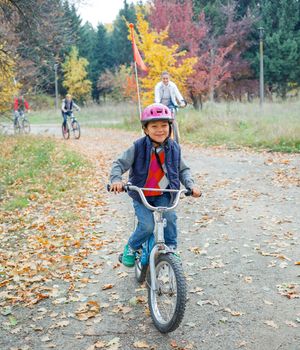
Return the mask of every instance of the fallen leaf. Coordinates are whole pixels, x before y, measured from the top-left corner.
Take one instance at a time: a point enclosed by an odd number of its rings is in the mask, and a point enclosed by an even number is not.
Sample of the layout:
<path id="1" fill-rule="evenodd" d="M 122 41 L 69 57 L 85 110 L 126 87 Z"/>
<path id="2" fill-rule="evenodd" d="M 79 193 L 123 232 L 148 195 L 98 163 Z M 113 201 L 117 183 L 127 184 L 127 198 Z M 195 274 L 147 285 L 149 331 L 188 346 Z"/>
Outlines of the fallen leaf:
<path id="1" fill-rule="evenodd" d="M 202 252 L 201 251 L 200 247 L 191 247 L 189 250 L 195 254 L 198 255 Z"/>
<path id="2" fill-rule="evenodd" d="M 117 338 L 114 338 L 110 341 L 107 343 L 106 347 L 111 350 L 115 350 L 119 349 L 120 345 L 119 343 L 120 339 L 121 338 L 115 337 Z"/>
<path id="3" fill-rule="evenodd" d="M 223 310 L 229 313 L 233 316 L 240 316 L 244 314 L 243 312 L 236 311 L 232 311 L 230 308 L 226 308 Z"/>
<path id="4" fill-rule="evenodd" d="M 285 321 L 285 325 L 286 324 L 291 327 L 296 328 L 299 326 L 295 323 L 291 321 Z"/>
<path id="5" fill-rule="evenodd" d="M 112 284 L 106 284 L 102 286 L 102 290 L 105 290 L 112 289 L 114 285 Z"/>
<path id="6" fill-rule="evenodd" d="M 144 348 L 148 349 L 150 347 L 146 342 L 142 341 L 136 341 L 138 342 L 134 342 L 133 345 L 135 348 L 142 348 L 146 349 Z"/>
<path id="7" fill-rule="evenodd" d="M 190 289 L 190 293 L 202 294 L 203 290 L 204 289 L 200 287 L 197 287 L 193 288 L 191 291 Z"/>
<path id="8" fill-rule="evenodd" d="M 100 305 L 95 301 L 88 301 L 87 303 L 83 304 L 80 305 L 79 309 L 75 311 L 76 317 L 78 319 L 82 321 L 84 321 L 88 319 L 96 316 L 100 311 Z"/>
<path id="9" fill-rule="evenodd" d="M 264 324 L 265 324 L 273 328 L 278 329 L 279 327 L 278 326 L 274 321 L 270 320 L 266 320 L 265 322 L 264 320 Z"/>
<path id="10" fill-rule="evenodd" d="M 250 284 L 251 283 L 253 282 L 253 278 L 249 276 L 245 277 L 244 280 L 245 282 Z"/>
<path id="11" fill-rule="evenodd" d="M 292 299 L 296 298 L 300 298 L 300 289 L 299 284 L 295 283 L 284 283 L 280 285 L 277 285 L 277 288 L 280 294 L 287 297 L 287 298 Z"/>
<path id="12" fill-rule="evenodd" d="M 50 339 L 48 335 L 46 335 L 42 337 L 39 339 L 43 342 L 46 342 L 51 341 L 51 337 Z"/>
<path id="13" fill-rule="evenodd" d="M 4 307 L 1 311 L 1 314 L 4 316 L 10 315 L 12 312 L 12 311 L 11 307 L 7 306 L 8 307 Z"/>
<path id="14" fill-rule="evenodd" d="M 177 348 L 178 348 L 177 342 L 174 340 L 173 339 L 170 343 L 171 347 L 176 349 Z"/>
<path id="15" fill-rule="evenodd" d="M 202 306 L 207 304 L 215 306 L 219 306 L 219 302 L 216 300 L 210 301 L 212 300 L 201 300 L 197 302 L 197 305 Z"/>
<path id="16" fill-rule="evenodd" d="M 106 343 L 102 341 L 97 341 L 94 345 L 94 346 L 97 350 L 98 348 L 102 348 L 106 347 Z"/>

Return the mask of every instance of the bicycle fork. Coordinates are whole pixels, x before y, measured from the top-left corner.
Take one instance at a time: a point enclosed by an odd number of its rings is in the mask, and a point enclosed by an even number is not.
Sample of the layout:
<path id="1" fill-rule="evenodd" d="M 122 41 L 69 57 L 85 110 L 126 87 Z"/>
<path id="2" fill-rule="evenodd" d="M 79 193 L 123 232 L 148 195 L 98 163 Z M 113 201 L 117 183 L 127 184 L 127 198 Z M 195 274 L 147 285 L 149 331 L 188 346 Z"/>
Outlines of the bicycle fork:
<path id="1" fill-rule="evenodd" d="M 163 217 L 163 211 L 159 210 L 156 212 L 154 212 L 155 224 L 156 222 L 155 229 L 156 243 L 151 251 L 149 260 L 150 270 L 151 284 L 151 288 L 152 292 L 156 292 L 158 289 L 156 274 L 155 263 L 155 258 L 158 254 L 167 252 L 169 248 L 165 245 L 164 236 L 164 227 L 166 227 L 167 223 L 166 219 L 164 218 Z"/>

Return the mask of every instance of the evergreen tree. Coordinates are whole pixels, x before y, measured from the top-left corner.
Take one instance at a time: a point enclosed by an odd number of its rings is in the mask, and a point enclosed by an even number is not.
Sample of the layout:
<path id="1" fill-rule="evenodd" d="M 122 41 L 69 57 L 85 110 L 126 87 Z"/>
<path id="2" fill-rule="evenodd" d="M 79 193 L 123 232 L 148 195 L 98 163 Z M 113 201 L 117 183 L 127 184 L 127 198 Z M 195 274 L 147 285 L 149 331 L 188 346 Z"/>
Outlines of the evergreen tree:
<path id="1" fill-rule="evenodd" d="M 261 3 L 261 19 L 260 24 L 264 29 L 264 63 L 265 83 L 271 92 L 277 92 L 281 97 L 285 98 L 291 84 L 300 84 L 300 2 L 297 0 L 275 0 L 271 1 L 263 0 Z M 256 54 L 255 66 L 259 68 L 258 56 Z"/>
<path id="2" fill-rule="evenodd" d="M 128 30 L 127 26 L 126 21 L 130 23 L 136 23 L 136 12 L 134 4 L 132 3 L 129 5 L 126 0 L 124 0 L 124 7 L 120 10 L 118 15 L 116 19 L 113 24 L 113 30 L 112 34 L 111 43 L 113 57 L 113 61 L 116 66 L 123 64 L 129 64 L 132 60 L 132 49 L 130 41 L 128 39 Z"/>
<path id="3" fill-rule="evenodd" d="M 97 28 L 96 38 L 94 44 L 93 54 L 91 64 L 90 76 L 93 84 L 93 98 L 99 101 L 99 91 L 97 88 L 98 79 L 101 74 L 107 69 L 112 67 L 112 49 L 111 49 L 109 36 L 105 27 L 103 24 L 99 24 Z"/>
<path id="4" fill-rule="evenodd" d="M 81 19 L 79 15 L 77 14 L 75 6 L 69 4 L 68 0 L 65 0 L 63 4 L 63 18 L 64 24 L 63 26 L 66 30 L 66 36 L 68 40 L 68 49 L 71 49 L 72 44 L 73 45 L 78 46 L 78 43 L 80 39 L 81 25 L 82 20 Z"/>

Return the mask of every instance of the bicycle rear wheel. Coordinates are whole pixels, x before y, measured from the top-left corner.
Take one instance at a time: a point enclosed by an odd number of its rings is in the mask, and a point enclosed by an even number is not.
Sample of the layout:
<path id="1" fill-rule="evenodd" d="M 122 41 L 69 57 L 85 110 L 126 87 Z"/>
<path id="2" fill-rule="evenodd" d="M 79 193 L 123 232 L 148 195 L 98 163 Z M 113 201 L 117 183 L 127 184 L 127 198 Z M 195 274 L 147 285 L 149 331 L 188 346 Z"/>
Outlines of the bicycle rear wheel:
<path id="1" fill-rule="evenodd" d="M 76 120 L 75 119 L 72 123 L 72 129 L 74 136 L 75 139 L 79 139 L 81 134 L 80 130 L 80 126 L 78 121 Z"/>
<path id="2" fill-rule="evenodd" d="M 65 128 L 63 124 L 62 125 L 62 134 L 64 139 L 69 139 L 70 137 L 70 131 L 68 123 L 67 122 Z"/>
<path id="3" fill-rule="evenodd" d="M 186 304 L 186 283 L 182 267 L 180 261 L 172 254 L 162 254 L 157 259 L 155 268 L 156 274 L 157 290 L 153 291 L 150 287 L 148 290 L 148 300 L 151 316 L 155 326 L 161 333 L 166 333 L 174 331 L 180 324 L 184 315 Z"/>
<path id="4" fill-rule="evenodd" d="M 21 127 L 19 121 L 17 121 L 14 125 L 14 134 L 20 134 L 21 130 Z"/>
<path id="5" fill-rule="evenodd" d="M 26 119 L 24 119 L 22 123 L 22 127 L 25 134 L 29 134 L 31 130 L 30 124 L 28 120 Z"/>

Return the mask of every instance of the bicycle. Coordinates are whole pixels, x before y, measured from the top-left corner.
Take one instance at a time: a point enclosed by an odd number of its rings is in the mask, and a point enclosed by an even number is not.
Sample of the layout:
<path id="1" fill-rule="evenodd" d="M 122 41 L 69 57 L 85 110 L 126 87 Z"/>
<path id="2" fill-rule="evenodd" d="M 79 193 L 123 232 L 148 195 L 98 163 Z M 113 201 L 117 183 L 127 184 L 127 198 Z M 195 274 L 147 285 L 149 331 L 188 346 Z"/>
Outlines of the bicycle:
<path id="1" fill-rule="evenodd" d="M 185 100 L 181 101 L 184 102 L 184 106 L 174 106 L 170 107 L 170 109 L 173 115 L 174 119 L 172 126 L 172 136 L 171 136 L 173 140 L 177 142 L 179 145 L 180 140 L 180 136 L 178 123 L 177 123 L 176 119 L 176 115 L 179 108 L 183 108 L 186 107 L 187 104 Z"/>
<path id="2" fill-rule="evenodd" d="M 14 132 L 15 134 L 19 134 L 22 132 L 26 134 L 29 134 L 31 130 L 30 124 L 28 119 L 24 111 L 21 110 L 16 113 L 18 113 L 17 116 L 14 121 Z"/>
<path id="3" fill-rule="evenodd" d="M 186 282 L 180 258 L 165 244 L 164 237 L 164 228 L 167 223 L 163 216 L 164 212 L 175 209 L 179 203 L 180 196 L 183 192 L 186 195 L 192 195 L 191 191 L 186 189 L 176 190 L 167 189 L 160 191 L 165 192 L 176 193 L 176 196 L 170 207 L 155 207 L 149 204 L 143 192 L 144 190 L 151 191 L 157 191 L 157 189 L 141 188 L 128 184 L 124 186 L 124 192 L 133 191 L 138 192 L 143 203 L 146 207 L 154 212 L 155 226 L 155 231 L 143 245 L 141 250 L 137 253 L 135 263 L 135 276 L 137 281 L 141 283 L 147 280 L 148 294 L 148 303 L 152 319 L 155 326 L 161 333 L 166 333 L 171 332 L 178 328 L 184 316 L 187 298 L 187 293 Z M 122 262 L 122 254 L 120 254 L 119 261 Z"/>
<path id="4" fill-rule="evenodd" d="M 67 117 L 66 125 L 65 127 L 63 122 L 62 125 L 62 134 L 64 139 L 69 139 L 70 137 L 70 133 L 72 132 L 75 139 L 79 139 L 81 135 L 80 126 L 79 122 L 76 119 L 72 111 L 69 116 L 68 114 Z"/>

